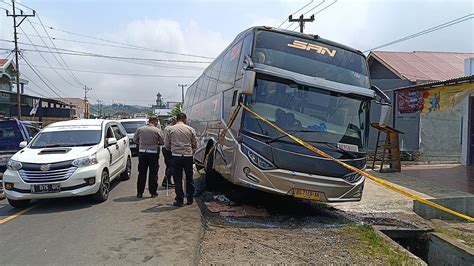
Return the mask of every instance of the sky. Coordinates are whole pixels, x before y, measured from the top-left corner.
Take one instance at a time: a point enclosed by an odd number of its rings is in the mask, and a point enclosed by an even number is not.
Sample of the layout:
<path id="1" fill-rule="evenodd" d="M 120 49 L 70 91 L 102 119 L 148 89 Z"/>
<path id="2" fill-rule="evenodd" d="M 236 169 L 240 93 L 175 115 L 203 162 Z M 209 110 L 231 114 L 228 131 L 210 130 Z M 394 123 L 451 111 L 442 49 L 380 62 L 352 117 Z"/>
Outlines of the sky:
<path id="1" fill-rule="evenodd" d="M 87 94 L 93 103 L 100 99 L 106 103 L 122 103 L 146 106 L 153 104 L 157 93 L 161 93 L 166 101 L 181 101 L 181 90 L 177 84 L 192 84 L 212 60 L 204 57 L 214 58 L 231 43 L 237 34 L 252 26 L 259 25 L 279 27 L 289 15 L 309 3 L 307 7 L 294 15 L 304 14 L 308 16 L 328 7 L 315 15 L 315 22 L 306 25 L 305 31 L 364 51 L 474 12 L 474 1 L 470 1 L 336 0 L 303 1 L 277 0 L 272 1 L 262 0 L 188 0 L 161 1 L 155 0 L 24 0 L 18 2 L 26 6 L 16 5 L 27 13 L 32 12 L 27 7 L 35 9 L 38 15 L 23 22 L 19 30 L 19 42 L 25 58 L 20 60 L 21 77 L 31 80 L 24 93 L 53 97 L 84 97 L 83 83 L 93 89 Z M 387 51 L 431 51 L 474 52 L 474 18 L 455 25 L 403 42 L 379 49 Z M 133 61 L 70 55 L 55 56 L 49 52 L 37 53 L 32 43 L 41 51 L 48 51 L 47 46 L 52 47 L 51 41 L 31 35 L 46 36 L 46 30 L 57 48 L 113 56 L 143 58 L 148 60 Z M 13 21 L 1 10 L 0 15 L 0 49 L 11 49 L 13 44 L 2 40 L 13 40 Z M 90 42 L 120 46 L 124 45 L 108 43 L 70 33 L 76 33 L 150 49 L 130 49 L 83 43 Z M 0 9 L 11 10 L 11 0 L 0 0 Z M 27 65 L 26 60 L 52 89 L 48 88 Z M 183 54 L 199 55 L 203 57 L 193 57 L 157 52 L 157 50 Z M 292 30 L 297 26 L 286 22 L 280 27 Z M 194 62 L 157 62 L 149 59 L 189 61 Z M 62 69 L 63 59 L 75 77 Z M 7 50 L 0 50 L 0 59 L 10 54 Z M 109 73 L 98 73 L 80 72 L 75 70 Z M 47 28 L 43 30 L 40 19 Z"/>

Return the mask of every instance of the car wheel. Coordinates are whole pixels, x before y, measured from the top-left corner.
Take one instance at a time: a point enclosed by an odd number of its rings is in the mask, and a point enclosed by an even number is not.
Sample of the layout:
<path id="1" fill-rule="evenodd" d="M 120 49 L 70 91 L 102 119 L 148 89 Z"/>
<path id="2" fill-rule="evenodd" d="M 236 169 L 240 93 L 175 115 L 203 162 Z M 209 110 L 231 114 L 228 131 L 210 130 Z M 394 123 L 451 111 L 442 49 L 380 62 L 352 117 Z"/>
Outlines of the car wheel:
<path id="1" fill-rule="evenodd" d="M 103 202 L 107 200 L 109 195 L 110 184 L 110 180 L 108 172 L 104 170 L 102 173 L 101 178 L 101 182 L 99 190 L 93 195 L 93 199 L 97 202 Z"/>
<path id="2" fill-rule="evenodd" d="M 31 201 L 32 200 L 18 200 L 8 199 L 9 204 L 13 207 L 16 208 L 24 208 L 28 207 Z"/>
<path id="3" fill-rule="evenodd" d="M 129 180 L 131 176 L 132 168 L 131 158 L 129 156 L 127 159 L 126 167 L 125 171 L 121 174 L 121 179 L 122 181 Z"/>

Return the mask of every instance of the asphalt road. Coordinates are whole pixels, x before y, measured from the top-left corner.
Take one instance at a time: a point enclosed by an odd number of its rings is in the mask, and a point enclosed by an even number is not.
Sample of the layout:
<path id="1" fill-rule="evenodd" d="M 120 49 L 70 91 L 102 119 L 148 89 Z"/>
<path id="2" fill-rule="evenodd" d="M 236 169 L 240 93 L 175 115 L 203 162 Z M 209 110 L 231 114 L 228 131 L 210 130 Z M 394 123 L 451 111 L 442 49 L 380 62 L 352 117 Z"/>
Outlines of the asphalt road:
<path id="1" fill-rule="evenodd" d="M 174 193 L 171 189 L 166 197 L 166 190 L 160 189 L 158 198 L 151 199 L 146 191 L 143 199 L 136 199 L 137 158 L 133 158 L 133 178 L 124 182 L 114 182 L 108 201 L 98 205 L 86 197 L 50 200 L 36 202 L 31 210 L 0 225 L 0 264 L 129 264 L 133 263 L 148 264 L 193 264 L 198 260 L 199 244 L 202 233 L 201 213 L 197 204 L 180 208 L 172 207 Z M 5 199 L 0 204 L 0 220 L 10 216 L 19 211 L 10 207 Z M 161 159 L 159 176 L 161 184 L 165 165 Z"/>

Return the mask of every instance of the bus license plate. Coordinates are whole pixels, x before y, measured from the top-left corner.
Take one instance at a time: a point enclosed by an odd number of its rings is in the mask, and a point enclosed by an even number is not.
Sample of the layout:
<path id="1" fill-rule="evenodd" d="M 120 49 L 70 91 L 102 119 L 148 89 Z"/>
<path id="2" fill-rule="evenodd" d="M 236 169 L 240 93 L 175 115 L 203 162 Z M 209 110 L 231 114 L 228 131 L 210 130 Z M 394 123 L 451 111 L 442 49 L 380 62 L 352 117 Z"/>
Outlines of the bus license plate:
<path id="1" fill-rule="evenodd" d="M 38 185 L 32 185 L 31 189 L 31 193 L 35 194 L 54 193 L 60 192 L 60 188 L 61 188 L 60 184 L 42 184 Z"/>
<path id="2" fill-rule="evenodd" d="M 300 189 L 294 189 L 293 196 L 297 198 L 312 200 L 319 201 L 322 199 L 321 193 L 319 192 L 306 190 Z"/>

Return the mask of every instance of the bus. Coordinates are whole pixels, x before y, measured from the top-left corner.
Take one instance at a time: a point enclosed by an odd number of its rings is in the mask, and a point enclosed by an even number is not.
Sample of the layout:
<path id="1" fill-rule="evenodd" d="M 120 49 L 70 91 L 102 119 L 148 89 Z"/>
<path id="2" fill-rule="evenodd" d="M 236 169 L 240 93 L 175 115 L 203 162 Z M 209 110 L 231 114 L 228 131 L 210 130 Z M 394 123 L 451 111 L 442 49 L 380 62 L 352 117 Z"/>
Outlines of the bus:
<path id="1" fill-rule="evenodd" d="M 370 106 L 378 94 L 381 103 L 388 104 L 390 99 L 375 86 L 371 86 L 366 58 L 362 52 L 315 35 L 305 34 L 268 27 L 252 27 L 239 34 L 231 44 L 208 66 L 203 73 L 187 90 L 182 111 L 187 114 L 189 124 L 197 130 L 198 146 L 194 156 L 195 165 L 200 169 L 204 168 L 207 174 L 216 173 L 234 184 L 263 191 L 323 202 L 342 202 L 357 201 L 361 200 L 364 184 L 364 177 L 314 153 L 294 142 L 248 112 L 242 110 L 223 138 L 217 138 L 225 128 L 233 111 L 241 103 L 286 131 L 307 142 L 337 159 L 360 169 L 366 169 Z"/>

